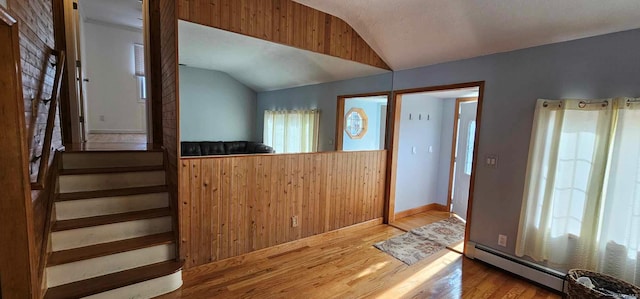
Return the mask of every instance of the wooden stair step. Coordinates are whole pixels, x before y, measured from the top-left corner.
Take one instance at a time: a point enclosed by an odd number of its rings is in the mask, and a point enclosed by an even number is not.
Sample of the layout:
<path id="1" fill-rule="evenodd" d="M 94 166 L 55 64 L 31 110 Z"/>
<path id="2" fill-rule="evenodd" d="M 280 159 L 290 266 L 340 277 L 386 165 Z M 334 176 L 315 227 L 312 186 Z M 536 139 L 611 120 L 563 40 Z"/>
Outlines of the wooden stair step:
<path id="1" fill-rule="evenodd" d="M 63 264 L 99 257 L 150 247 L 159 245 L 170 244 L 174 242 L 174 236 L 172 232 L 169 232 L 124 240 L 106 243 L 71 249 L 54 252 L 50 254 L 46 264 L 49 266 L 53 266 Z"/>
<path id="2" fill-rule="evenodd" d="M 75 282 L 47 289 L 44 299 L 80 298 L 104 292 L 126 286 L 165 276 L 172 274 L 181 269 L 183 263 L 172 261 L 168 262 L 164 262 L 123 271 L 98 277 Z"/>
<path id="3" fill-rule="evenodd" d="M 64 169 L 60 170 L 60 175 L 72 175 L 89 174 L 112 173 L 133 172 L 156 171 L 160 171 L 164 170 L 164 165 L 155 165 L 153 166 L 146 166 L 124 167 L 100 168 L 91 168 L 69 169 Z"/>
<path id="4" fill-rule="evenodd" d="M 167 192 L 167 186 L 151 186 L 149 187 L 137 187 L 131 188 L 113 189 L 107 190 L 87 191 L 67 193 L 61 193 L 57 195 L 56 201 L 64 201 L 85 199 L 107 197 L 126 196 L 131 195 L 135 195 L 157 193 Z"/>
<path id="5" fill-rule="evenodd" d="M 66 220 L 58 221 L 55 222 L 52 228 L 52 232 L 76 229 L 123 222 L 130 221 L 170 216 L 171 212 L 170 208 L 157 208 L 159 209 L 154 209 L 116 214 L 99 216 Z"/>

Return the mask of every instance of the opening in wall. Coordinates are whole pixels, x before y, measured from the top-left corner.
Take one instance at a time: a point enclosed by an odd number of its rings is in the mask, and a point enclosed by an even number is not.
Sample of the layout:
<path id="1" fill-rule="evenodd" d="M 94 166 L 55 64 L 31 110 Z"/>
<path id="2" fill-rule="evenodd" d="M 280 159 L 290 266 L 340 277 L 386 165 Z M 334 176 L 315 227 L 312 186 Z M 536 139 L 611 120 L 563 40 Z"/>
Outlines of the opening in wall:
<path id="1" fill-rule="evenodd" d="M 390 93 L 386 92 L 376 93 L 357 95 L 347 95 L 338 97 L 336 124 L 336 150 L 343 151 L 380 150 L 385 149 L 386 139 L 386 131 L 388 119 L 387 114 L 387 106 L 389 101 Z"/>
<path id="2" fill-rule="evenodd" d="M 393 224 L 397 217 L 404 217 L 433 210 L 447 212 L 466 222 L 465 227 L 464 242 L 455 248 L 463 251 L 468 238 L 468 234 L 473 196 L 475 170 L 477 166 L 477 151 L 484 82 L 473 82 L 468 83 L 395 91 L 390 126 L 389 163 L 388 198 L 385 216 L 386 223 Z"/>

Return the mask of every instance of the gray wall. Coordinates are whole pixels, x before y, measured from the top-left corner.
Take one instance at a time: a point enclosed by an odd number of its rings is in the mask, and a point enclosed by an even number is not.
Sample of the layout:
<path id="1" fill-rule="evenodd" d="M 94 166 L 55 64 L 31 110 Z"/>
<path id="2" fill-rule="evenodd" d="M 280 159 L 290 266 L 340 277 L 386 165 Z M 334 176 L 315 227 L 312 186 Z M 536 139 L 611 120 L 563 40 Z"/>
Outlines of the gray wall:
<path id="1" fill-rule="evenodd" d="M 381 106 L 387 104 L 365 99 L 346 99 L 345 104 L 345 114 L 348 113 L 351 108 L 361 108 L 366 113 L 368 120 L 368 127 L 367 131 L 363 137 L 359 139 L 351 139 L 346 132 L 343 132 L 343 150 L 347 151 L 370 150 L 380 150 L 380 140 L 381 120 L 386 121 L 386 119 L 381 119 Z"/>
<path id="2" fill-rule="evenodd" d="M 600 98 L 622 96 L 640 97 L 640 29 L 590 38 L 481 57 L 397 72 L 394 75 L 394 90 L 476 81 L 485 81 L 484 99 L 480 131 L 478 168 L 476 172 L 474 197 L 470 237 L 473 241 L 513 255 L 520 214 L 530 135 L 536 98 L 558 99 L 565 98 Z M 482 165 L 483 156 L 496 153 L 499 158 L 497 170 Z M 498 233 L 508 235 L 507 248 L 497 246 Z"/>
<path id="3" fill-rule="evenodd" d="M 438 177 L 436 191 L 436 198 L 443 201 L 443 204 L 446 205 L 448 195 L 450 166 L 454 124 L 455 110 L 455 106 L 456 98 L 450 99 L 443 99 L 442 112 L 442 122 L 440 144 L 440 158 L 438 162 Z"/>
<path id="4" fill-rule="evenodd" d="M 348 95 L 365 93 L 389 91 L 392 87 L 391 72 L 385 74 L 353 79 L 294 88 L 275 91 L 258 93 L 258 99 L 256 121 L 256 130 L 258 139 L 262 140 L 264 120 L 264 111 L 278 109 L 320 109 L 319 145 L 319 151 L 330 151 L 335 149 L 335 133 L 336 115 L 337 97 L 341 95 Z"/>
<path id="5" fill-rule="evenodd" d="M 256 119 L 256 92 L 242 84 L 225 73 L 221 72 L 180 66 L 180 137 L 181 141 L 226 141 L 245 140 L 252 141 L 256 139 L 255 133 Z"/>
<path id="6" fill-rule="evenodd" d="M 441 148 L 440 143 L 442 127 L 442 120 L 443 100 L 422 94 L 403 95 L 400 123 L 396 188 L 395 203 L 395 212 L 399 212 L 433 203 L 446 204 L 446 198 L 437 198 L 437 192 L 438 174 Z M 410 120 L 408 114 L 412 115 Z M 421 113 L 422 118 L 418 119 Z M 415 153 L 412 152 L 415 146 Z"/>
<path id="7" fill-rule="evenodd" d="M 393 81 L 393 89 L 398 90 L 475 81 L 485 81 L 484 99 L 480 131 L 478 168 L 477 166 L 470 237 L 473 241 L 513 255 L 519 219 L 535 100 L 539 98 L 559 99 L 564 98 L 600 98 L 620 96 L 640 97 L 640 29 L 573 41 L 537 47 L 396 72 Z M 302 108 L 306 106 L 319 107 L 322 111 L 320 134 L 320 148 L 325 150 L 333 148 L 327 141 L 334 138 L 336 95 L 389 90 L 389 83 L 387 75 L 370 78 L 364 78 L 258 94 L 258 132 L 262 132 L 262 120 L 261 111 L 278 107 L 297 106 Z M 499 158 L 497 169 L 485 167 L 482 162 L 487 154 L 496 154 Z M 498 233 L 508 235 L 507 248 L 497 246 Z"/>

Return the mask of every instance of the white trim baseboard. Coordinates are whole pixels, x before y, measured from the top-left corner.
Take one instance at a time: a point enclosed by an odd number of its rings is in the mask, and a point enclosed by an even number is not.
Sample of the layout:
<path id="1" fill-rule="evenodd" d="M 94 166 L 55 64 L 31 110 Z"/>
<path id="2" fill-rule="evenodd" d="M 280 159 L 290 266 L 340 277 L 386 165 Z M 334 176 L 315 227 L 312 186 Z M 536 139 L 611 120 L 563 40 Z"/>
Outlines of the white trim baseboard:
<path id="1" fill-rule="evenodd" d="M 472 243 L 475 247 L 471 252 L 472 257 L 468 255 L 468 257 L 477 259 L 507 271 L 555 290 L 562 292 L 564 285 L 564 274 L 560 272 L 540 266 L 524 260 L 505 254 L 484 246 Z"/>

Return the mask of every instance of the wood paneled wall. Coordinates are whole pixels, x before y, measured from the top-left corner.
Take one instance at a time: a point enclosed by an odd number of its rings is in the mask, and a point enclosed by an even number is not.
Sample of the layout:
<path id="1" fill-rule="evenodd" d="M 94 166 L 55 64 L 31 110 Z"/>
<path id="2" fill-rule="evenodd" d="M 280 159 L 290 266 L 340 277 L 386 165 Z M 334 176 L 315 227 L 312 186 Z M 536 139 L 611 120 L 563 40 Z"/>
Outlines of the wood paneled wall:
<path id="1" fill-rule="evenodd" d="M 158 126 L 157 122 L 160 122 L 162 127 L 162 145 L 166 152 L 166 180 L 169 190 L 171 207 L 176 214 L 178 198 L 178 155 L 178 120 L 179 110 L 178 79 L 177 34 L 177 9 L 175 0 L 159 0 L 157 4 L 151 5 L 152 10 L 157 5 L 159 5 L 159 10 L 152 13 L 153 17 L 150 21 L 158 21 L 160 24 L 152 24 L 152 29 L 160 31 L 152 31 L 153 41 L 160 45 L 160 58 L 153 55 L 152 61 L 161 63 L 161 71 L 160 82 L 152 83 L 156 93 L 160 89 L 161 101 L 161 120 L 156 121 L 157 111 L 153 115 L 155 124 L 154 129 Z M 152 94 L 154 105 L 158 102 L 157 95 Z M 153 71 L 157 70 L 157 66 L 153 66 Z M 179 230 L 174 225 L 174 231 Z M 159 33 L 159 41 L 156 40 Z M 153 109 L 156 110 L 157 106 Z"/>
<path id="2" fill-rule="evenodd" d="M 387 152 L 383 150 L 360 152 L 334 152 L 284 155 L 264 155 L 228 157 L 183 158 L 180 162 L 180 210 L 181 258 L 185 259 L 188 268 L 235 256 L 382 217 L 384 208 L 386 162 Z M 292 216 L 298 216 L 298 227 L 292 227 Z"/>
<path id="3" fill-rule="evenodd" d="M 390 70 L 389 66 L 380 57 L 351 26 L 344 21 L 336 17 L 290 0 L 178 0 L 179 19 L 213 27 L 303 49 L 334 56 Z"/>

